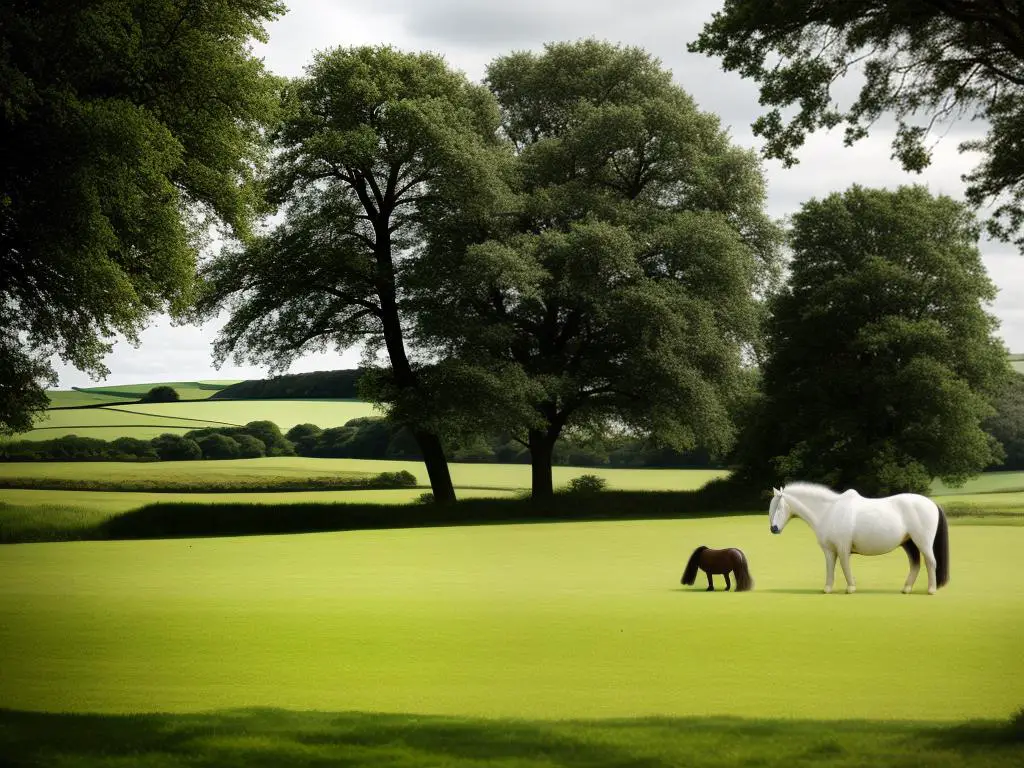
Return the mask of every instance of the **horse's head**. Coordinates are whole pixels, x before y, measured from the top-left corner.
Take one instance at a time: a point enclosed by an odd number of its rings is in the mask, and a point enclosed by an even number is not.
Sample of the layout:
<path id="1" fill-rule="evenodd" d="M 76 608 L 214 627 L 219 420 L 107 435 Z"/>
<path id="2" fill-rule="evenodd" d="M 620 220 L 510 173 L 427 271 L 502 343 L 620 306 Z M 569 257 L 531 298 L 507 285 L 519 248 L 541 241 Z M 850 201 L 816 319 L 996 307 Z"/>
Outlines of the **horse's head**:
<path id="1" fill-rule="evenodd" d="M 791 516 L 791 511 L 783 492 L 779 489 L 773 488 L 773 497 L 769 507 L 769 517 L 770 529 L 773 534 L 777 534 L 781 533 Z"/>

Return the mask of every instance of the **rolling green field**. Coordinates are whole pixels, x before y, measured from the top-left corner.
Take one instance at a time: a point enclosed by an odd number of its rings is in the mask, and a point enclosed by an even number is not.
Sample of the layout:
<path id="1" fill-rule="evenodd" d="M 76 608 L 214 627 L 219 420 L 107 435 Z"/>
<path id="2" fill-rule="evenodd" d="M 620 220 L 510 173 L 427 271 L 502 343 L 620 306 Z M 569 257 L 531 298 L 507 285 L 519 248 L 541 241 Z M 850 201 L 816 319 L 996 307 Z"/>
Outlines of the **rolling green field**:
<path id="1" fill-rule="evenodd" d="M 90 409 L 50 409 L 38 418 L 32 431 L 12 436 L 13 440 L 47 440 L 69 434 L 112 440 L 122 436 L 150 439 L 166 432 L 180 433 L 209 426 L 238 425 L 260 420 L 272 420 L 285 432 L 297 423 L 314 423 L 322 427 L 342 426 L 351 419 L 378 414 L 369 403 L 349 400 L 262 400 L 256 401 L 211 400 L 172 403 L 115 405 Z"/>
<path id="2" fill-rule="evenodd" d="M 955 524 L 951 529 L 951 583 L 936 596 L 926 596 L 921 578 L 913 596 L 899 594 L 907 564 L 902 553 L 854 560 L 859 593 L 821 595 L 822 558 L 809 528 L 795 524 L 774 538 L 759 516 L 689 520 L 434 528 L 246 538 L 30 544 L 0 548 L 0 658 L 0 706 L 20 710 L 87 712 L 194 712 L 240 707 L 549 719 L 666 716 L 947 721 L 1006 718 L 1024 703 L 1024 656 L 1018 650 L 1024 619 L 1018 566 L 992 553 L 1020 551 L 1024 528 Z M 677 583 L 686 557 L 697 544 L 743 547 L 757 584 L 751 593 L 709 593 Z"/>
<path id="3" fill-rule="evenodd" d="M 101 404 L 115 404 L 137 399 L 154 387 L 162 385 L 173 386 L 183 400 L 193 400 L 209 398 L 217 392 L 237 382 L 237 380 L 206 380 L 185 382 L 165 382 L 81 388 L 70 390 L 47 390 L 51 408 L 63 408 Z"/>

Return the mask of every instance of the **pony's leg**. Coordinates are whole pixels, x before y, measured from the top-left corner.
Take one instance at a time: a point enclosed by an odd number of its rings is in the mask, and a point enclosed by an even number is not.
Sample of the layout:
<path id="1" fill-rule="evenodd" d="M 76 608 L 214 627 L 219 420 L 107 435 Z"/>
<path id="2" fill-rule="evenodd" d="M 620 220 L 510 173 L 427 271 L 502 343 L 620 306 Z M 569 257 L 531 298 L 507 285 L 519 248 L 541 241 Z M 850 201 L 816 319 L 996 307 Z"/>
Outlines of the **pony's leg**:
<path id="1" fill-rule="evenodd" d="M 713 584 L 713 579 L 712 575 L 710 571 L 705 571 L 708 582 L 708 586 L 706 591 L 715 591 Z"/>
<path id="2" fill-rule="evenodd" d="M 824 548 L 825 562 L 825 580 L 824 593 L 828 594 L 832 592 L 834 580 L 834 574 L 836 555 L 835 550 Z"/>
<path id="3" fill-rule="evenodd" d="M 846 593 L 854 593 L 856 590 L 856 585 L 852 573 L 850 565 L 850 552 L 844 550 L 839 553 L 839 559 L 847 584 Z"/>
<path id="4" fill-rule="evenodd" d="M 726 584 L 725 591 L 729 591 L 731 587 L 730 579 L 729 576 L 729 572 L 727 571 L 724 575 L 725 580 Z"/>

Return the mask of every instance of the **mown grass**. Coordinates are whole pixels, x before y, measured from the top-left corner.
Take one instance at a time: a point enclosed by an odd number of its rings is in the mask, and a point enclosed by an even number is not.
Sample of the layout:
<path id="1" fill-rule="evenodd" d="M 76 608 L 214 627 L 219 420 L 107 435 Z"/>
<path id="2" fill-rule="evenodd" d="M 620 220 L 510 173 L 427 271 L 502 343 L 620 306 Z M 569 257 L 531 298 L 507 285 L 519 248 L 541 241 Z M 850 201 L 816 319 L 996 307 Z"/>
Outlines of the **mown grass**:
<path id="1" fill-rule="evenodd" d="M 822 556 L 810 530 L 795 523 L 781 536 L 770 536 L 762 516 L 728 518 L 444 527 L 284 536 L 31 544 L 0 548 L 0 659 L 0 706 L 18 710 L 108 713 L 192 713 L 261 705 L 297 710 L 380 712 L 467 717 L 546 719 L 666 716 L 934 721 L 1007 718 L 1024 703 L 1024 656 L 1018 651 L 1024 625 L 1016 562 L 994 554 L 1024 547 L 1024 528 L 958 525 L 951 529 L 951 581 L 933 597 L 919 578 L 914 595 L 900 594 L 907 567 L 904 553 L 854 559 L 858 593 L 822 595 Z M 685 559 L 696 545 L 742 547 L 755 579 L 755 591 L 737 594 L 678 585 Z"/>
<path id="2" fill-rule="evenodd" d="M 124 436 L 146 439 L 168 432 L 180 433 L 205 427 L 223 426 L 234 423 L 212 418 L 192 418 L 191 414 L 185 411 L 166 416 L 140 412 L 135 409 L 147 407 L 143 405 L 131 405 L 123 407 L 108 407 L 77 409 L 49 409 L 36 420 L 34 430 L 12 436 L 11 440 L 48 440 L 70 434 L 111 440 Z M 187 409 L 190 403 L 178 403 L 177 407 Z"/>
<path id="3" fill-rule="evenodd" d="M 390 766 L 394 768 L 475 768 L 483 764 L 521 768 L 667 768 L 672 765 L 717 768 L 737 766 L 937 766 L 1018 766 L 1024 746 L 1024 730 L 1004 722 L 975 722 L 957 725 L 871 721 L 830 722 L 727 718 L 661 718 L 567 721 L 493 720 L 357 713 L 299 712 L 276 709 L 244 709 L 201 714 L 112 716 L 32 713 L 0 710 L 0 750 L 13 765 L 57 765 L 78 768 L 169 768 L 174 765 L 201 768 L 322 768 L 326 766 Z"/>
<path id="4" fill-rule="evenodd" d="M 112 440 L 122 436 L 149 439 L 165 432 L 179 433 L 208 426 L 240 425 L 253 421 L 266 420 L 273 421 L 285 432 L 297 423 L 313 423 L 324 428 L 343 425 L 351 419 L 380 414 L 368 403 L 351 400 L 259 400 L 247 401 L 199 399 L 161 404 L 126 403 L 109 398 L 111 404 L 96 408 L 52 408 L 40 415 L 31 431 L 11 436 L 11 440 L 38 440 L 51 439 L 69 434 Z M 208 396 L 213 390 L 204 390 Z"/>

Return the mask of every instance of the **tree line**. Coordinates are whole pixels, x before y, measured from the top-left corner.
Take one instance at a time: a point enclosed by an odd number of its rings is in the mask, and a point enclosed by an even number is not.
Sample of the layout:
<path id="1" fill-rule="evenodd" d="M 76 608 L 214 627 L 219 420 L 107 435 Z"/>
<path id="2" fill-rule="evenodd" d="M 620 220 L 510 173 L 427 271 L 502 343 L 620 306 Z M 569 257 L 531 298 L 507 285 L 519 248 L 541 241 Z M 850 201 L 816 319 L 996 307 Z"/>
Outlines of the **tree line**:
<path id="1" fill-rule="evenodd" d="M 268 456 L 292 456 L 381 460 L 422 460 L 416 441 L 408 429 L 382 417 L 361 417 L 349 421 L 343 426 L 324 428 L 309 423 L 296 425 L 283 434 L 272 421 L 255 421 L 241 427 L 214 427 L 188 431 L 182 434 L 166 433 L 150 440 L 122 436 L 110 441 L 71 434 L 48 440 L 27 440 L 0 442 L 0 461 L 179 461 L 244 459 Z M 636 468 L 724 468 L 705 451 L 699 450 L 682 453 L 640 439 L 622 436 L 599 439 L 568 436 L 557 445 L 553 460 L 555 465 Z M 478 436 L 468 443 L 449 446 L 449 454 L 454 461 L 470 463 L 529 463 L 529 453 L 507 433 L 485 437 Z"/>
<path id="2" fill-rule="evenodd" d="M 804 203 L 786 228 L 766 215 L 763 173 L 756 155 L 733 144 L 716 116 L 702 111 L 657 60 L 641 49 L 586 40 L 496 57 L 481 84 L 470 82 L 438 56 L 371 46 L 318 52 L 302 77 L 284 81 L 266 74 L 244 45 L 283 9 L 272 2 L 173 4 L 92 0 L 69 14 L 48 3 L 4 9 L 1 72 L 15 87 L 0 124 L 19 167 L 5 168 L 0 247 L 15 279 L 3 288 L 4 428 L 25 428 L 52 352 L 98 373 L 105 340 L 116 330 L 132 336 L 148 313 L 162 307 L 196 320 L 228 313 L 213 354 L 283 370 L 302 353 L 364 345 L 387 360 L 366 379 L 367 390 L 414 439 L 439 503 L 455 498 L 447 465 L 451 446 L 506 432 L 530 455 L 534 495 L 550 495 L 553 455 L 566 434 L 626 434 L 678 451 L 701 449 L 739 464 L 738 477 L 755 486 L 798 476 L 871 492 L 923 489 L 933 476 L 956 482 L 1000 458 L 1001 446 L 981 428 L 1010 373 L 987 306 L 995 294 L 977 251 L 979 225 L 967 205 L 916 187 L 887 190 L 850 189 Z M 916 109 L 973 108 L 992 125 L 969 196 L 972 205 L 1004 192 L 1009 200 L 989 223 L 994 234 L 1010 238 L 1020 227 L 1019 115 L 1022 50 L 998 18 L 1005 6 L 910 1 L 880 5 L 866 17 L 801 1 L 778 17 L 736 0 L 713 18 L 694 47 L 761 81 L 768 113 L 757 125 L 772 155 L 791 161 L 806 132 L 841 122 L 827 91 L 866 40 L 877 44 L 863 93 L 847 118 L 852 141 L 885 109 L 901 118 L 897 153 L 908 167 L 921 167 L 923 133 L 903 120 Z M 235 239 L 196 270 L 197 245 L 211 218 L 229 227 Z M 923 86 L 917 96 L 902 87 L 897 64 L 934 32 L 939 40 L 908 60 L 910 82 Z M 41 41 L 63 53 L 52 68 L 34 54 Z M 796 103 L 803 111 L 787 126 L 774 108 Z M 970 68 L 946 63 L 949 51 L 969 53 Z M 277 223 L 258 231 L 251 222 L 272 212 Z M 70 168 L 75 185 L 53 179 Z M 108 162 L 119 151 L 132 162 Z"/>

